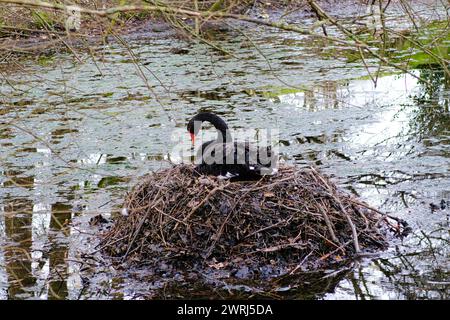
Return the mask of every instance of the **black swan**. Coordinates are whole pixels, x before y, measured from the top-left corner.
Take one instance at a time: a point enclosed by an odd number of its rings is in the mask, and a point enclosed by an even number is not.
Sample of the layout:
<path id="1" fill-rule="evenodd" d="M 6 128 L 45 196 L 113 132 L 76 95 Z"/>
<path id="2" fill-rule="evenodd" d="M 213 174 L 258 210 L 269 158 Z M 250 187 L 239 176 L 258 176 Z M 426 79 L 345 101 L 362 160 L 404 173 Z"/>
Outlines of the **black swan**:
<path id="1" fill-rule="evenodd" d="M 207 112 L 203 112 L 198 114 L 191 119 L 187 125 L 187 129 L 190 134 L 193 143 L 196 136 L 201 128 L 201 124 L 206 121 L 211 123 L 216 129 L 218 133 L 217 139 L 203 143 L 198 153 L 197 157 L 201 157 L 201 163 L 196 167 L 196 171 L 201 174 L 212 175 L 218 176 L 222 178 L 234 180 L 253 180 L 261 178 L 264 175 L 273 175 L 276 171 L 276 158 L 272 151 L 271 147 L 266 147 L 256 148 L 252 146 L 247 142 L 234 142 L 227 125 L 225 121 L 215 114 Z"/>

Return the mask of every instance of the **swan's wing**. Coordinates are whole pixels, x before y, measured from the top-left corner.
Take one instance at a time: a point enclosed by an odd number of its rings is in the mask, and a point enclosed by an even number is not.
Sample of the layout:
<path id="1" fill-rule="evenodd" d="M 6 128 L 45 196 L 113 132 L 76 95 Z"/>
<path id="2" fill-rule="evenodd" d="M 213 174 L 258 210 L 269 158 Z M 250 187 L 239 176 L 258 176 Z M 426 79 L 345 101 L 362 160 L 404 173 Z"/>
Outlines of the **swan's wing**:
<path id="1" fill-rule="evenodd" d="M 263 166 L 267 167 L 271 167 L 273 168 L 278 166 L 278 154 L 273 151 L 271 147 L 272 146 L 263 146 L 265 147 L 260 147 L 258 150 L 258 163 Z"/>
<path id="2" fill-rule="evenodd" d="M 220 175 L 216 177 L 220 180 L 228 180 L 232 178 L 237 177 L 240 175 L 238 174 L 233 174 L 229 172 L 228 172 L 224 175 Z"/>
<path id="3" fill-rule="evenodd" d="M 215 164 L 234 164 L 234 149 L 232 143 L 208 143 L 207 145 L 203 144 L 201 155 L 203 163 L 210 165 Z"/>
<path id="4" fill-rule="evenodd" d="M 278 156 L 272 150 L 271 146 L 256 147 L 251 144 L 248 148 L 249 160 L 253 165 L 253 167 L 249 169 L 256 171 L 261 175 L 273 175 L 277 173 L 278 161 Z"/>
<path id="5" fill-rule="evenodd" d="M 254 168 L 258 163 L 257 159 L 258 155 L 257 149 L 255 148 L 247 142 L 236 142 L 234 145 L 234 156 L 237 164 L 247 165 L 250 170 L 254 170 Z"/>
<path id="6" fill-rule="evenodd" d="M 227 168 L 226 165 L 231 165 L 229 168 L 233 168 L 233 166 L 243 166 L 244 170 L 250 170 L 262 175 L 272 175 L 276 173 L 277 162 L 277 158 L 272 151 L 270 147 L 264 147 L 258 148 L 246 142 L 222 143 L 213 143 L 213 141 L 202 144 L 202 149 L 199 156 L 202 158 L 202 164 L 211 165 L 224 165 L 223 169 Z M 222 178 L 227 179 L 237 176 L 237 174 L 230 173 Z M 240 167 L 234 167 L 234 169 L 230 169 L 232 171 Z"/>
<path id="7" fill-rule="evenodd" d="M 217 143 L 212 143 L 215 141 L 208 141 L 203 144 L 197 153 L 197 158 L 201 159 L 201 163 L 207 164 L 211 165 L 211 164 L 215 163 L 214 160 L 215 159 Z"/>

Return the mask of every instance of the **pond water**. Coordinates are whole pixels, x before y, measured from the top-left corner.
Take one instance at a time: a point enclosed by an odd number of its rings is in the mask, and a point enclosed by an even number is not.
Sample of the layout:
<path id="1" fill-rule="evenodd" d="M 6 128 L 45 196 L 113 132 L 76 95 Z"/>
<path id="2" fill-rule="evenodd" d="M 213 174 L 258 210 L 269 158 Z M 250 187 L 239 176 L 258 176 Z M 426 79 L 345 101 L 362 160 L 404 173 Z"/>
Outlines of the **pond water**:
<path id="1" fill-rule="evenodd" d="M 433 298 L 448 299 L 450 290 L 450 208 L 450 143 L 449 82 L 440 68 L 420 68 L 413 73 L 433 82 L 433 88 L 427 88 L 411 75 L 385 69 L 374 85 L 361 61 L 349 58 L 345 48 L 318 46 L 318 40 L 254 27 L 246 30 L 252 39 L 235 32 L 216 35 L 216 42 L 237 56 L 227 57 L 203 44 L 141 36 L 127 39 L 129 49 L 115 42 L 93 48 L 95 61 L 90 54 L 78 53 L 81 63 L 68 53 L 20 61 L 1 81 L 0 100 L 0 299 L 69 299 L 159 297 L 264 296 L 257 284 L 225 279 L 212 290 L 205 279 L 183 283 L 183 274 L 172 289 L 156 281 L 144 283 L 137 280 L 145 271 L 92 270 L 88 280 L 80 271 L 81 250 L 94 250 L 91 235 L 97 231 L 88 224 L 89 219 L 101 212 L 106 218 L 119 211 L 123 197 L 137 177 L 177 160 L 173 150 L 179 141 L 190 142 L 185 130 L 186 122 L 200 110 L 214 111 L 224 117 L 234 129 L 277 129 L 279 133 L 279 149 L 285 162 L 300 165 L 316 165 L 342 187 L 376 207 L 408 222 L 413 230 L 407 238 L 394 240 L 390 248 L 376 257 L 356 261 L 352 269 L 323 276 L 304 275 L 271 293 L 270 297 L 342 299 Z M 368 59 L 371 70 L 376 71 L 376 62 Z"/>

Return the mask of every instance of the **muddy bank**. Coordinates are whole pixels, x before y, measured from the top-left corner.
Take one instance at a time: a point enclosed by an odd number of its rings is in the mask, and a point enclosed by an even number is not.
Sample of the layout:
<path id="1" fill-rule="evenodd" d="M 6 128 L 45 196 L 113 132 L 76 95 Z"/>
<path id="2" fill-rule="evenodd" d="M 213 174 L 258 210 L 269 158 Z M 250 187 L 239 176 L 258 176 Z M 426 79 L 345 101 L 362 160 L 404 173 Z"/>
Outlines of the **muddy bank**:
<path id="1" fill-rule="evenodd" d="M 195 39 L 196 35 L 191 32 L 195 27 L 195 21 L 191 17 L 182 15 L 170 16 L 153 12 L 134 12 L 116 15 L 113 20 L 103 17 L 98 17 L 90 15 L 82 15 L 80 29 L 72 32 L 65 29 L 64 22 L 68 15 L 57 10 L 46 10 L 14 7 L 10 8 L 4 8 L 0 15 L 11 14 L 0 27 L 0 50 L 8 55 L 33 54 L 49 54 L 62 51 L 89 50 L 89 46 L 99 45 L 117 41 L 117 36 L 133 39 L 166 38 Z M 317 16 L 306 1 L 283 1 L 279 2 L 257 1 L 251 1 L 247 4 L 245 1 L 229 9 L 229 13 L 243 14 L 252 18 L 264 21 L 283 21 L 294 24 Z M 323 9 L 343 17 L 363 13 L 366 7 L 363 0 L 329 1 L 317 1 Z M 230 32 L 234 29 L 232 25 L 239 26 L 251 26 L 252 23 L 233 20 L 230 26 L 229 21 L 218 19 L 206 19 L 200 22 L 199 29 L 203 37 L 208 41 L 208 34 L 219 32 Z M 210 2 L 204 1 L 199 10 L 207 9 Z M 82 5 L 87 8 L 98 8 L 95 4 Z M 115 7 L 113 2 L 102 6 L 108 8 Z"/>

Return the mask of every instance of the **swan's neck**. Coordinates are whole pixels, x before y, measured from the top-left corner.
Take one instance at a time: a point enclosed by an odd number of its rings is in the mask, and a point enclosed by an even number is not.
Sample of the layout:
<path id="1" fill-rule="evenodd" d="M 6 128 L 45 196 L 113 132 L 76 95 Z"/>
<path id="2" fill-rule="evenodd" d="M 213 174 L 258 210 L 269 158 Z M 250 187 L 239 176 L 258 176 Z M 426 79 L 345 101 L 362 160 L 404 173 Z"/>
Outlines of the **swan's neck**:
<path id="1" fill-rule="evenodd" d="M 227 128 L 223 128 L 221 129 L 217 128 L 218 134 L 216 140 L 217 142 L 224 143 L 229 143 L 233 141 L 230 131 L 227 126 Z"/>

